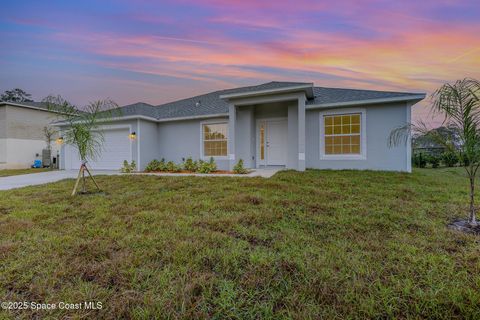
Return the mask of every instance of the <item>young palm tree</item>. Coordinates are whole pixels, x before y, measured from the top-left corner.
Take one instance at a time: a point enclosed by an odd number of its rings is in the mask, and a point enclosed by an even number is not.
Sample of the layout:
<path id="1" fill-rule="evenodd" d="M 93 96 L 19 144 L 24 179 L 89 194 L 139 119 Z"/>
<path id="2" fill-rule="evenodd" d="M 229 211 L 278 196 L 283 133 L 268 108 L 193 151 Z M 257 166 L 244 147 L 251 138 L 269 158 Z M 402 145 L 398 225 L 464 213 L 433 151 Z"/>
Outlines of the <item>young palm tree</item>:
<path id="1" fill-rule="evenodd" d="M 418 132 L 427 135 L 433 140 L 446 147 L 448 151 L 456 153 L 465 169 L 469 179 L 470 187 L 469 224 L 473 226 L 477 225 L 476 215 L 474 203 L 475 185 L 475 179 L 480 163 L 480 83 L 478 80 L 466 78 L 467 79 L 459 80 L 452 84 L 445 84 L 432 94 L 432 109 L 433 113 L 444 117 L 442 125 L 446 126 L 453 131 L 457 139 L 453 139 L 449 136 L 441 135 L 438 130 L 428 130 L 426 125 L 421 122 L 417 124 L 408 124 L 392 131 L 389 140 L 390 145 L 396 145 L 404 138 L 408 137 L 412 131 Z"/>
<path id="2" fill-rule="evenodd" d="M 78 185 L 81 179 L 83 184 L 82 191 L 86 193 L 86 187 L 85 170 L 88 174 L 99 191 L 100 189 L 87 166 L 88 160 L 94 160 L 98 157 L 102 150 L 104 140 L 102 131 L 100 127 L 101 122 L 109 120 L 117 110 L 118 105 L 111 100 L 101 100 L 90 103 L 82 109 L 78 108 L 66 100 L 59 96 L 49 96 L 43 100 L 49 109 L 57 111 L 62 122 L 66 125 L 62 132 L 63 142 L 77 147 L 79 157 L 81 160 L 81 164 L 76 182 L 72 192 L 72 196 L 76 194 Z"/>

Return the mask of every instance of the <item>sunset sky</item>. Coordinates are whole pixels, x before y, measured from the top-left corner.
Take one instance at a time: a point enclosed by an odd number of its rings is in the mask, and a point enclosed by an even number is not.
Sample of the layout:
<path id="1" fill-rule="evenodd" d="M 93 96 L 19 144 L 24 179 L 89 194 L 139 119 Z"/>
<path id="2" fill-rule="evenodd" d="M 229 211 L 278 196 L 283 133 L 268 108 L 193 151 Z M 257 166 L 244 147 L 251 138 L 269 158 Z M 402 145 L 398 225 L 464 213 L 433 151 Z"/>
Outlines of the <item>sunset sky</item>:
<path id="1" fill-rule="evenodd" d="M 78 105 L 107 96 L 122 105 L 140 101 L 157 104 L 211 91 L 245 85 L 253 85 L 274 80 L 313 82 L 319 86 L 422 92 L 430 93 L 445 82 L 465 77 L 480 78 L 480 0 L 353 1 L 312 1 L 306 0 L 284 1 L 223 0 L 127 1 L 84 1 L 2 1 L 0 13 L 0 91 L 18 87 L 30 92 L 37 101 L 49 94 L 60 94 Z M 414 112 L 415 117 L 424 117 L 427 101 Z"/>

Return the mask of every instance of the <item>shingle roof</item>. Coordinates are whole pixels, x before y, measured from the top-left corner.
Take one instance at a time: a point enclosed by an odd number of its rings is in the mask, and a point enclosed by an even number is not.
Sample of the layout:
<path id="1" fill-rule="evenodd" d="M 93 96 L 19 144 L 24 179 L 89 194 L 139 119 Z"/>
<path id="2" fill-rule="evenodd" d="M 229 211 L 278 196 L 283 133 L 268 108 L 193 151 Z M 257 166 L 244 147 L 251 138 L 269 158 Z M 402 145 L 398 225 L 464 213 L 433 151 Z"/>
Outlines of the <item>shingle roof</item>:
<path id="1" fill-rule="evenodd" d="M 120 107 L 121 116 L 145 116 L 159 120 L 209 115 L 227 115 L 229 103 L 224 99 L 219 96 L 240 93 L 248 93 L 267 90 L 286 89 L 293 87 L 312 85 L 313 91 L 313 98 L 306 100 L 307 107 L 314 105 L 328 106 L 329 104 L 348 103 L 352 102 L 374 100 L 395 98 L 408 100 L 409 98 L 418 97 L 418 93 L 399 92 L 364 90 L 320 87 L 313 87 L 312 83 L 298 82 L 271 82 L 258 85 L 222 90 L 196 96 L 155 106 L 141 102 Z M 47 108 L 42 102 L 29 102 L 20 104 L 47 109 Z"/>
<path id="2" fill-rule="evenodd" d="M 158 109 L 157 119 L 163 119 L 196 116 L 216 114 L 224 114 L 228 113 L 228 102 L 220 97 L 222 95 L 240 93 L 245 93 L 258 91 L 279 89 L 302 85 L 306 85 L 309 83 L 289 82 L 271 82 L 259 85 L 222 90 L 221 90 L 180 100 L 156 106 Z"/>
<path id="3" fill-rule="evenodd" d="M 120 107 L 119 110 L 121 114 L 121 116 L 130 116 L 141 115 L 154 118 L 157 118 L 158 112 L 157 107 L 154 106 L 146 103 L 141 102 L 137 102 L 139 103 L 136 103 Z"/>
<path id="4" fill-rule="evenodd" d="M 382 91 L 365 90 L 353 89 L 333 88 L 319 87 L 314 87 L 314 99 L 307 100 L 307 105 L 327 104 L 342 103 L 346 103 L 354 101 L 361 101 L 378 99 L 401 98 L 403 97 L 408 98 L 412 96 L 423 95 L 419 93 L 398 92 Z"/>
<path id="5" fill-rule="evenodd" d="M 261 85 L 222 90 L 217 91 L 184 99 L 156 106 L 156 114 L 153 116 L 151 109 L 146 110 L 139 108 L 135 111 L 140 114 L 145 115 L 159 119 L 167 119 L 218 114 L 228 114 L 228 102 L 219 96 L 238 93 L 245 93 L 264 90 L 279 89 L 304 85 L 308 85 L 310 83 L 296 82 L 270 82 Z M 336 103 L 370 100 L 375 99 L 400 98 L 408 98 L 419 94 L 415 93 L 397 92 L 350 89 L 331 88 L 321 87 L 313 87 L 314 98 L 307 100 L 306 105 L 310 105 Z"/>

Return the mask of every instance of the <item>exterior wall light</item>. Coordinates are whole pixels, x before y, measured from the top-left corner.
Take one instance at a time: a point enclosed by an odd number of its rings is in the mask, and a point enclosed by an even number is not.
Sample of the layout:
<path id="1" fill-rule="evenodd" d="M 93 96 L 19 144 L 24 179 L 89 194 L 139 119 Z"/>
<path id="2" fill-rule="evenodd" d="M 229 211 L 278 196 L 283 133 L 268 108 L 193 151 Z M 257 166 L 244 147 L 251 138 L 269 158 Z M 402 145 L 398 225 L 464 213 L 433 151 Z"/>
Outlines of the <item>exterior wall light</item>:
<path id="1" fill-rule="evenodd" d="M 133 141 L 136 140 L 137 136 L 136 137 L 136 132 L 131 132 L 129 135 L 129 139 Z"/>
<path id="2" fill-rule="evenodd" d="M 62 137 L 60 137 L 56 139 L 56 144 L 58 145 L 62 145 L 64 142 L 64 138 Z"/>

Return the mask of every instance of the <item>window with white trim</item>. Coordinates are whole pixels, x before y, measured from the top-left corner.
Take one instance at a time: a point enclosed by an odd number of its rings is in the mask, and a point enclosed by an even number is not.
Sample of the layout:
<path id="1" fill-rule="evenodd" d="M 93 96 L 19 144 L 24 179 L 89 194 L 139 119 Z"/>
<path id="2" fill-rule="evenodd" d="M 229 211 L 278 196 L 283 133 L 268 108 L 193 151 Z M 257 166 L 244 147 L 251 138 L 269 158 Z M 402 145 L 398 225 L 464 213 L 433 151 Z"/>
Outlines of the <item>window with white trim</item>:
<path id="1" fill-rule="evenodd" d="M 350 114 L 340 114 L 324 115 L 323 124 L 324 122 L 324 155 L 360 155 L 362 150 L 361 141 L 362 141 L 361 137 L 362 127 L 361 121 L 362 113 L 354 113 Z"/>
<path id="2" fill-rule="evenodd" d="M 227 156 L 228 132 L 228 122 L 222 122 L 220 123 L 206 123 L 202 124 L 202 133 L 203 157 L 220 157 Z"/>

